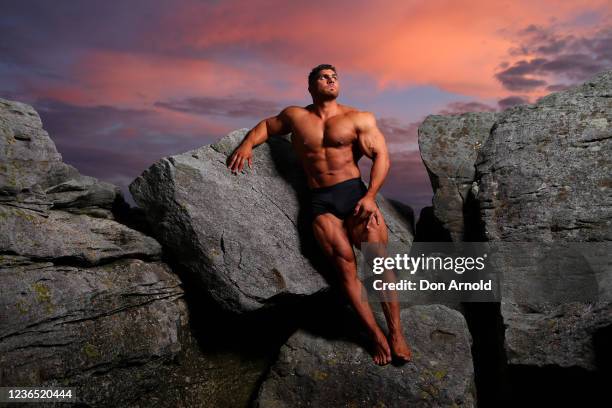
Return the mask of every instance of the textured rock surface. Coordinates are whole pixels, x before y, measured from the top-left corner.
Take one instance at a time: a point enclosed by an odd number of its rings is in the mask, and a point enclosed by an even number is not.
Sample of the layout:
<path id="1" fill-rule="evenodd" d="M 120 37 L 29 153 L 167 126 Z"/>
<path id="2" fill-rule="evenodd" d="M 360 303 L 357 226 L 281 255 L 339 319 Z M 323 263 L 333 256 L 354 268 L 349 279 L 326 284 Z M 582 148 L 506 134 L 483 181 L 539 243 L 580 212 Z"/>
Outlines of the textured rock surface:
<path id="1" fill-rule="evenodd" d="M 327 338 L 301 330 L 293 335 L 281 349 L 278 361 L 273 367 L 262 385 L 256 403 L 257 407 L 301 407 L 305 406 L 346 407 L 372 407 L 376 406 L 393 407 L 416 406 L 420 407 L 461 406 L 469 407 L 475 405 L 474 375 L 470 349 L 471 337 L 461 313 L 440 305 L 411 306 L 402 311 L 401 317 L 409 343 L 413 351 L 413 361 L 402 366 L 375 366 L 371 357 L 356 341 L 340 337 Z M 354 327 L 342 332 L 349 333 L 358 330 Z M 382 319 L 379 313 L 376 318 Z"/>
<path id="2" fill-rule="evenodd" d="M 301 166 L 294 154 L 288 137 L 275 137 L 254 149 L 253 168 L 237 176 L 230 173 L 225 163 L 228 156 L 245 136 L 246 129 L 233 132 L 215 144 L 163 159 L 153 165 L 131 183 L 130 190 L 135 200 L 145 211 L 159 241 L 195 276 L 218 303 L 228 310 L 239 312 L 257 309 L 280 295 L 310 295 L 326 287 L 325 270 L 319 272 L 314 264 L 317 252 L 307 214 L 308 208 L 304 206 L 307 189 Z M 390 230 L 390 239 L 412 243 L 412 227 L 395 209 L 379 195 L 378 200 Z"/>
<path id="3" fill-rule="evenodd" d="M 519 105 L 504 112 L 496 123 L 491 135 L 480 150 L 477 165 L 478 196 L 486 239 L 494 241 L 535 242 L 612 242 L 612 70 L 600 74 L 583 84 L 564 91 L 548 95 L 533 105 Z M 609 267 L 606 274 L 595 277 L 601 286 L 598 295 L 586 302 L 573 302 L 556 306 L 532 303 L 518 295 L 522 286 L 535 280 L 539 260 L 522 253 L 524 279 L 508 279 L 502 287 L 502 312 L 506 329 L 506 346 L 509 362 L 516 364 L 578 366 L 590 369 L 594 368 L 592 336 L 597 330 L 612 325 L 612 305 L 609 294 Z M 504 264 L 509 265 L 517 253 L 509 253 Z M 574 281 L 561 276 L 563 284 L 572 285 Z M 514 272 L 504 271 L 509 278 Z"/>
<path id="4" fill-rule="evenodd" d="M 0 98 L 0 142 L 2 146 L 0 153 L 0 202 L 10 203 L 10 205 L 34 210 L 44 213 L 50 208 L 65 208 L 78 213 L 87 213 L 90 209 L 94 216 L 112 218 L 111 207 L 121 194 L 120 189 L 112 184 L 100 181 L 88 176 L 83 176 L 73 167 L 62 162 L 62 158 L 48 134 L 43 128 L 39 115 L 31 106 L 21 103 Z"/>
<path id="5" fill-rule="evenodd" d="M 56 382 L 66 384 L 78 383 L 81 396 L 86 400 L 100 400 L 100 395 L 118 392 L 112 389 L 121 385 L 114 383 L 102 384 L 98 377 L 129 364 L 135 365 L 132 375 L 142 375 L 154 380 L 156 361 L 151 367 L 146 364 L 158 359 L 169 361 L 181 348 L 178 338 L 178 330 L 185 330 L 185 322 L 179 320 L 186 315 L 184 303 L 177 300 L 183 295 L 179 280 L 162 263 L 146 263 L 140 260 L 127 259 L 91 268 L 82 268 L 58 264 L 33 262 L 21 256 L 3 255 L 0 270 L 3 282 L 0 297 L 0 351 L 0 364 L 3 384 L 20 385 L 26 384 L 41 385 Z M 122 386 L 135 388 L 131 393 L 142 392 L 136 381 Z"/>
<path id="6" fill-rule="evenodd" d="M 434 194 L 433 200 L 434 214 L 450 234 L 453 241 L 460 241 L 464 239 L 464 223 L 472 220 L 465 220 L 465 211 L 470 195 L 475 176 L 475 167 L 478 151 L 488 137 L 492 127 L 499 114 L 494 112 L 479 112 L 457 115 L 429 115 L 418 128 L 418 140 L 421 157 L 428 171 Z"/>
<path id="7" fill-rule="evenodd" d="M 79 401 L 102 406 L 148 406 L 187 407 L 211 404 L 222 406 L 245 406 L 254 391 L 258 379 L 265 367 L 260 361 L 241 357 L 234 352 L 203 353 L 190 332 L 189 319 L 178 278 L 161 262 L 142 262 L 137 259 L 122 259 L 99 266 L 86 268 L 31 261 L 24 257 L 5 254 L 0 260 L 0 275 L 3 283 L 0 290 L 0 383 L 4 386 L 38 386 L 51 385 L 76 387 Z"/>
<path id="8" fill-rule="evenodd" d="M 92 217 L 84 214 L 78 215 L 62 210 L 50 210 L 44 215 L 39 212 L 0 203 L 0 217 L 3 227 L 0 233 L 0 251 L 19 254 L 34 259 L 49 260 L 58 259 L 86 265 L 93 265 L 125 257 L 159 258 L 161 251 L 159 243 L 152 238 L 144 235 L 112 220 Z"/>
<path id="9" fill-rule="evenodd" d="M 246 405 L 264 368 L 258 360 L 243 363 L 237 354 L 230 352 L 218 355 L 203 354 L 191 332 L 189 316 L 180 279 L 161 261 L 161 247 L 157 241 L 115 221 L 115 204 L 123 202 L 117 187 L 80 174 L 76 169 L 61 162 L 61 158 L 35 111 L 25 104 L 0 99 L 0 342 L 0 385 L 5 386 L 35 386 L 56 385 L 76 387 L 78 401 L 93 406 L 161 406 Z"/>

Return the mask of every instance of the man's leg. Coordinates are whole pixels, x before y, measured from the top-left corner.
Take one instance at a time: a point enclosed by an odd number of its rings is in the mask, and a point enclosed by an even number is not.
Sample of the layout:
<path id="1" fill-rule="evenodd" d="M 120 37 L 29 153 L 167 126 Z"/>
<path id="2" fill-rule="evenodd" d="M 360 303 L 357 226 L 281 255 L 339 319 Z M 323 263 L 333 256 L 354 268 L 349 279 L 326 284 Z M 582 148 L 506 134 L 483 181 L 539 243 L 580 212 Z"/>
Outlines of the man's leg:
<path id="1" fill-rule="evenodd" d="M 346 231 L 341 220 L 330 213 L 317 215 L 313 223 L 314 234 L 323 251 L 333 264 L 339 275 L 341 284 L 351 304 L 365 325 L 374 344 L 373 357 L 375 363 L 381 365 L 388 364 L 391 360 L 391 351 L 386 337 L 376 322 L 369 303 L 362 301 L 363 286 L 358 278 L 355 256 Z"/>
<path id="2" fill-rule="evenodd" d="M 396 292 L 392 290 L 384 292 L 381 304 L 387 323 L 389 331 L 389 344 L 394 357 L 404 361 L 409 361 L 411 358 L 411 351 L 406 341 L 404 336 L 400 318 L 400 308 Z M 370 228 L 367 228 L 367 220 L 362 220 L 352 215 L 347 218 L 346 223 L 347 228 L 351 242 L 357 247 L 361 249 L 361 242 L 381 243 L 385 248 L 388 242 L 388 234 L 387 227 L 382 214 L 379 215 L 380 225 L 378 225 L 374 222 L 370 223 Z M 385 274 L 390 274 L 393 276 L 385 279 L 395 280 L 394 272 L 389 271 L 385 271 Z"/>

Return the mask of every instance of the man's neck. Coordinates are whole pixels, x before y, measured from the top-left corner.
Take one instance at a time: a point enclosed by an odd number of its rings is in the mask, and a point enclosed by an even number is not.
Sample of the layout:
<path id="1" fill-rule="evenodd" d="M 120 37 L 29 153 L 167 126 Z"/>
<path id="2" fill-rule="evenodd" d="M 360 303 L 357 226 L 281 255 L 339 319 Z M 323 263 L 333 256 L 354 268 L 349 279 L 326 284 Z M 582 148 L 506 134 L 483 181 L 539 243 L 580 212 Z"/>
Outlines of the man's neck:
<path id="1" fill-rule="evenodd" d="M 323 119 L 326 119 L 339 113 L 340 109 L 340 105 L 336 102 L 336 98 L 332 100 L 323 100 L 313 101 L 313 111 L 315 114 Z"/>

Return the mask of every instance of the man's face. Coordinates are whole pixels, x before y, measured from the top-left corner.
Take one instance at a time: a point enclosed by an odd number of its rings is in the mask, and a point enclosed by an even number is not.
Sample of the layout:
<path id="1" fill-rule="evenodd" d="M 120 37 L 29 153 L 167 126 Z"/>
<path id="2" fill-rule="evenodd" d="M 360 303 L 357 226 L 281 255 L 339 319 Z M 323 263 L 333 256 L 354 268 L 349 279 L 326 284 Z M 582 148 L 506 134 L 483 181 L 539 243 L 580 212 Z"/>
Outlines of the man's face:
<path id="1" fill-rule="evenodd" d="M 337 74 L 333 70 L 329 69 L 320 70 L 314 83 L 311 87 L 311 91 L 313 94 L 313 96 L 317 94 L 321 96 L 326 97 L 326 99 L 334 99 L 338 97 L 339 91 L 339 84 Z"/>

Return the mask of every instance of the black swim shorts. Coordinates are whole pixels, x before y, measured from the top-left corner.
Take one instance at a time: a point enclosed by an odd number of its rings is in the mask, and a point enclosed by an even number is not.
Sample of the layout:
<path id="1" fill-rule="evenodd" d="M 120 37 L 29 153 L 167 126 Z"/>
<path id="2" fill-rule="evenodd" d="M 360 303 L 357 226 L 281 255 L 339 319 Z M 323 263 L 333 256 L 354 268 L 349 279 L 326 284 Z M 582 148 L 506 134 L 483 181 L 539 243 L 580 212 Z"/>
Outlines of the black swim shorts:
<path id="1" fill-rule="evenodd" d="M 314 219 L 317 215 L 325 213 L 331 213 L 341 219 L 347 218 L 354 210 L 357 203 L 367 192 L 367 188 L 360 177 L 351 179 L 329 186 L 319 188 L 311 189 L 311 200 L 312 218 Z"/>

